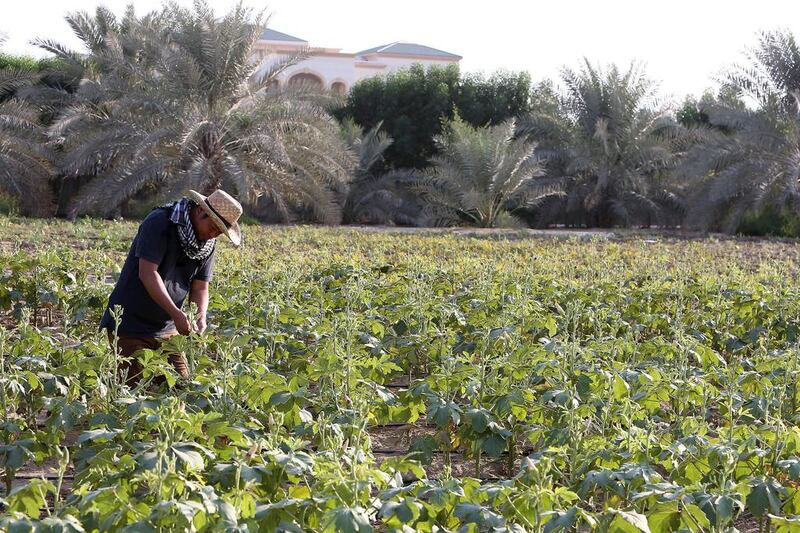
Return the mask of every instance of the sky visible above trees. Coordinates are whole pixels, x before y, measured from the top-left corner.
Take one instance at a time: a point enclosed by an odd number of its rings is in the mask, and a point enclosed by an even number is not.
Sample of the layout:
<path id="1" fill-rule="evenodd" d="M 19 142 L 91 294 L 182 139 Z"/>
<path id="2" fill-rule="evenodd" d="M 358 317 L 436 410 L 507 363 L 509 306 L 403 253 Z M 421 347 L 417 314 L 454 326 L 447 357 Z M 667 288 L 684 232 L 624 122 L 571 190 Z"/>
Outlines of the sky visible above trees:
<path id="1" fill-rule="evenodd" d="M 534 80 L 558 78 L 561 66 L 574 65 L 583 55 L 598 63 L 627 64 L 634 60 L 644 61 L 650 76 L 660 84 L 660 93 L 679 102 L 687 94 L 700 95 L 708 88 L 716 88 L 715 74 L 740 58 L 742 51 L 756 43 L 756 31 L 782 29 L 797 30 L 786 25 L 800 19 L 800 3 L 771 0 L 758 2 L 710 0 L 700 1 L 680 0 L 658 4 L 639 4 L 622 0 L 599 1 L 573 0 L 551 3 L 499 0 L 491 4 L 491 9 L 467 9 L 456 1 L 429 2 L 421 0 L 377 4 L 364 0 L 345 0 L 333 3 L 315 2 L 311 17 L 306 3 L 283 0 L 244 0 L 245 5 L 270 13 L 270 27 L 310 40 L 312 45 L 338 47 L 350 52 L 398 40 L 418 42 L 463 55 L 462 71 L 528 70 Z M 62 16 L 77 9 L 92 11 L 99 3 L 120 14 L 129 0 L 38 0 L 34 6 L 29 3 L 10 3 L 3 7 L 0 31 L 8 34 L 6 52 L 42 54 L 27 42 L 39 36 L 52 39 L 77 46 Z M 159 8 L 161 0 L 136 0 L 137 13 Z M 216 0 L 213 7 L 222 14 L 237 2 L 233 0 Z M 191 5 L 191 0 L 177 0 L 180 5 Z"/>

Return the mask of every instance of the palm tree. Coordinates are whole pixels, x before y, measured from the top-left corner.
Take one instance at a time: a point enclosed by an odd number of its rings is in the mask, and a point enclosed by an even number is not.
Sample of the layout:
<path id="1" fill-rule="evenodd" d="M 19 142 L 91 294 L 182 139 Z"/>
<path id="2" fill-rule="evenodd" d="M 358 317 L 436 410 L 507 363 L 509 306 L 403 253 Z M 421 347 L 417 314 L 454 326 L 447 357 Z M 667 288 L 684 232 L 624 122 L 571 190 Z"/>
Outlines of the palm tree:
<path id="1" fill-rule="evenodd" d="M 262 198 L 270 198 L 277 209 L 286 214 L 293 206 L 310 210 L 316 220 L 329 223 L 339 222 L 341 209 L 337 197 L 345 188 L 354 159 L 338 137 L 338 126 L 327 110 L 335 96 L 316 93 L 302 86 L 281 91 L 266 88 L 296 57 L 265 70 L 256 70 L 250 59 L 251 47 L 263 29 L 262 19 L 240 5 L 219 19 L 205 2 L 197 1 L 191 11 L 170 3 L 163 11 L 137 18 L 130 7 L 121 21 L 105 10 L 92 17 L 81 13 L 70 15 L 67 20 L 90 53 L 85 58 L 54 43 L 40 43 L 59 57 L 83 68 L 84 79 L 72 103 L 52 126 L 49 133 L 64 151 L 58 168 L 66 176 L 93 176 L 74 202 L 74 213 L 92 211 L 107 214 L 146 189 L 172 195 L 191 188 L 206 192 L 222 186 L 234 188 L 245 202 L 254 205 Z"/>
<path id="2" fill-rule="evenodd" d="M 679 126 L 658 105 L 655 95 L 655 86 L 635 63 L 625 72 L 612 65 L 604 71 L 585 60 L 581 70 L 563 69 L 562 78 L 565 88 L 564 94 L 551 93 L 549 103 L 522 120 L 518 132 L 539 142 L 538 154 L 545 161 L 548 176 L 562 178 L 566 183 L 566 195 L 550 201 L 540 209 L 540 223 L 556 222 L 605 227 L 616 225 L 647 224 L 666 220 L 672 212 L 680 208 L 680 198 L 668 187 L 666 171 L 674 165 L 675 157 L 670 141 L 678 134 Z"/>
<path id="3" fill-rule="evenodd" d="M 387 172 L 383 170 L 384 153 L 394 140 L 381 130 L 382 121 L 365 133 L 352 119 L 348 118 L 341 123 L 341 134 L 344 141 L 356 156 L 357 162 L 349 187 L 343 211 L 343 222 L 347 224 L 416 225 L 420 207 L 416 197 L 402 186 L 402 180 L 421 176 L 418 171 L 407 169 L 398 169 Z"/>
<path id="4" fill-rule="evenodd" d="M 19 203 L 23 214 L 42 216 L 52 213 L 52 196 L 50 186 L 50 180 L 52 176 L 52 155 L 46 144 L 45 128 L 40 124 L 38 110 L 16 97 L 16 92 L 32 83 L 36 76 L 33 72 L 22 69 L 7 69 L 0 71 L 0 191 L 11 196 Z"/>
<path id="5" fill-rule="evenodd" d="M 800 48 L 790 32 L 768 32 L 760 34 L 758 45 L 746 55 L 747 64 L 734 66 L 721 77 L 725 87 L 742 99 L 710 100 L 701 110 L 707 115 L 710 126 L 699 131 L 701 139 L 688 153 L 681 171 L 683 178 L 696 182 L 687 214 L 687 224 L 704 229 L 714 228 L 734 232 L 745 214 L 773 207 L 783 212 L 800 209 L 800 59 Z"/>
<path id="6" fill-rule="evenodd" d="M 532 206 L 560 192 L 556 181 L 540 177 L 543 173 L 538 159 L 535 155 L 536 144 L 524 138 L 515 138 L 516 123 L 513 119 L 495 126 L 475 129 L 457 117 L 446 125 L 446 133 L 436 138 L 439 152 L 432 160 L 434 169 L 425 175 L 403 179 L 403 183 L 419 196 L 423 202 L 423 224 L 428 225 L 467 224 L 482 227 L 495 227 L 504 213 Z"/>

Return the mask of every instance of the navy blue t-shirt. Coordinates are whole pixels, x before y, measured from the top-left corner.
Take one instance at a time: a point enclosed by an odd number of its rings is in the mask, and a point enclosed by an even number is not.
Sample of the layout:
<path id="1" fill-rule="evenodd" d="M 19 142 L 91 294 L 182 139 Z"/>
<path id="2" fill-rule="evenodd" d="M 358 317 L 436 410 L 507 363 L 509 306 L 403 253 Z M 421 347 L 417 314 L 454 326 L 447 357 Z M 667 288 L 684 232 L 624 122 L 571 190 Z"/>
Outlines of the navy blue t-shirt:
<path id="1" fill-rule="evenodd" d="M 177 226 L 169 218 L 170 212 L 169 208 L 157 208 L 150 213 L 140 225 L 116 285 L 110 296 L 108 306 L 99 326 L 114 331 L 114 322 L 108 310 L 115 305 L 121 305 L 124 313 L 117 333 L 121 336 L 135 336 L 158 337 L 174 332 L 176 328 L 169 316 L 149 295 L 139 277 L 139 258 L 158 264 L 158 272 L 172 301 L 180 309 L 189 291 L 193 280 L 211 281 L 216 249 L 203 261 L 190 259 L 182 250 L 179 239 Z"/>

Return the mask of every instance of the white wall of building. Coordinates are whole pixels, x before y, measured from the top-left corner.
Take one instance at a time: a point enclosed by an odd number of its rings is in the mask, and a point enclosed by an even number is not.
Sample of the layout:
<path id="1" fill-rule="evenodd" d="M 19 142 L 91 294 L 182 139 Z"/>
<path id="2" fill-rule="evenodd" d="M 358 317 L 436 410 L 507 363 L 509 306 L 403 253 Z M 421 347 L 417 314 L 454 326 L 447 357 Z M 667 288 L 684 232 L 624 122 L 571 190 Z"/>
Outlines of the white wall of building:
<path id="1" fill-rule="evenodd" d="M 376 73 L 381 74 L 386 74 L 397 71 L 415 64 L 420 64 L 427 68 L 434 66 L 446 66 L 455 62 L 450 60 L 441 60 L 417 58 L 380 57 L 366 63 L 379 63 L 386 66 Z M 356 79 L 360 79 L 377 74 L 371 69 L 361 68 L 357 67 L 356 69 L 359 73 Z"/>
<path id="2" fill-rule="evenodd" d="M 312 75 L 318 78 L 325 89 L 332 89 L 335 83 L 344 84 L 343 91 L 349 91 L 353 84 L 362 79 L 378 75 L 385 75 L 418 63 L 427 68 L 431 66 L 445 66 L 459 61 L 453 59 L 413 56 L 408 57 L 374 54 L 363 57 L 359 57 L 354 54 L 342 53 L 335 49 L 312 49 L 310 57 L 284 70 L 277 78 L 282 86 L 289 82 L 294 75 L 301 74 Z M 300 51 L 304 44 L 281 43 L 260 41 L 256 46 L 253 60 L 261 63 L 261 69 L 265 70 L 285 59 L 293 50 Z"/>
<path id="3" fill-rule="evenodd" d="M 298 64 L 286 69 L 279 77 L 282 84 L 286 83 L 294 75 L 300 73 L 309 73 L 318 76 L 321 80 L 324 88 L 330 89 L 332 84 L 337 81 L 344 82 L 348 90 L 356 80 L 354 61 L 353 57 L 312 56 Z"/>

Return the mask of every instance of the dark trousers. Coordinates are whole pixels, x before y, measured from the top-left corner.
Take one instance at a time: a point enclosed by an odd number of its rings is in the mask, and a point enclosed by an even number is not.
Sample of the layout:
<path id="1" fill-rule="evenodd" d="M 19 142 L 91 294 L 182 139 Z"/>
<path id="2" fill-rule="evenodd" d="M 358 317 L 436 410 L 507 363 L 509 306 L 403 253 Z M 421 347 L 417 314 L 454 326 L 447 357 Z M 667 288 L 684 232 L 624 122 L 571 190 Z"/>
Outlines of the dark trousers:
<path id="1" fill-rule="evenodd" d="M 163 342 L 167 340 L 169 336 L 161 338 L 129 336 L 120 336 L 117 340 L 118 349 L 122 358 L 117 371 L 125 378 L 127 386 L 133 388 L 138 384 L 143 374 L 143 366 L 136 353 L 146 349 L 155 350 L 160 348 Z M 168 359 L 182 379 L 189 379 L 189 374 L 188 362 L 184 353 L 168 353 Z M 108 335 L 110 344 L 113 349 L 114 341 L 114 334 L 109 330 Z M 158 376 L 154 380 L 158 385 L 164 382 L 163 376 Z"/>

